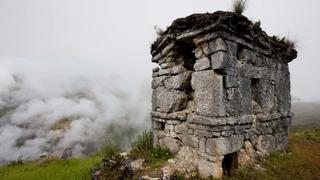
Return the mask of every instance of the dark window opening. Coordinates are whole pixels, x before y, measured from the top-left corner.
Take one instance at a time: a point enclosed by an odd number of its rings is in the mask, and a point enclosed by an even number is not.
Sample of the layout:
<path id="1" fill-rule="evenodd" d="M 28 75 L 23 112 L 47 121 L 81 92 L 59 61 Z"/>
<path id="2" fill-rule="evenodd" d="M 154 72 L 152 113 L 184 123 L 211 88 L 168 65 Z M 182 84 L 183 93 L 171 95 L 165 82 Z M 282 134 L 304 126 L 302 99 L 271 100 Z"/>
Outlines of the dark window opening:
<path id="1" fill-rule="evenodd" d="M 242 45 L 238 44 L 238 47 L 236 56 L 239 61 L 242 61 L 244 57 L 243 58 L 242 51 L 245 47 Z"/>
<path id="2" fill-rule="evenodd" d="M 259 85 L 259 79 L 251 79 L 251 96 L 252 104 L 251 102 L 252 106 L 252 114 L 258 114 L 262 112 L 261 107 L 259 95 L 259 89 L 258 91 Z"/>
<path id="3" fill-rule="evenodd" d="M 165 128 L 165 123 L 163 122 L 156 121 L 156 125 L 158 130 L 164 130 Z"/>
<path id="4" fill-rule="evenodd" d="M 231 176 L 238 167 L 238 157 L 237 152 L 236 152 L 229 154 L 225 155 L 222 162 L 223 174 L 227 176 Z"/>
<path id="5" fill-rule="evenodd" d="M 259 81 L 259 79 L 251 79 L 251 99 L 257 103 L 258 103 L 258 93 L 257 89 Z"/>
<path id="6" fill-rule="evenodd" d="M 178 42 L 177 45 L 177 50 L 180 56 L 181 55 L 183 59 L 183 66 L 188 70 L 194 70 L 194 66 L 196 59 L 195 54 L 194 56 L 193 50 L 197 48 L 196 47 L 194 43 L 190 42 Z"/>

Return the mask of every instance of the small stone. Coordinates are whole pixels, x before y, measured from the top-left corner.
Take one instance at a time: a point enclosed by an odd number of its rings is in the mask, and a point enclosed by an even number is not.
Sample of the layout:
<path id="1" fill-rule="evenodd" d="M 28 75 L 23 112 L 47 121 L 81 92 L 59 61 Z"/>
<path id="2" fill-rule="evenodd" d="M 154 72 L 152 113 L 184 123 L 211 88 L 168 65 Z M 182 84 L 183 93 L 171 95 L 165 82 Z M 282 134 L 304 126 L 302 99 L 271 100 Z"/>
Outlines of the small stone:
<path id="1" fill-rule="evenodd" d="M 176 125 L 175 128 L 175 132 L 178 133 L 185 133 L 189 130 L 188 129 L 185 124 L 179 124 L 181 125 Z"/>
<path id="2" fill-rule="evenodd" d="M 201 58 L 205 57 L 205 55 L 201 48 L 197 47 L 199 48 L 194 49 L 193 52 L 196 58 L 200 59 Z"/>
<path id="3" fill-rule="evenodd" d="M 206 142 L 206 138 L 202 137 L 199 139 L 199 151 L 201 152 L 205 152 L 205 148 L 206 144 L 205 146 Z"/>
<path id="4" fill-rule="evenodd" d="M 128 152 L 123 152 L 119 154 L 119 155 L 123 157 L 127 157 L 128 156 Z"/>
<path id="5" fill-rule="evenodd" d="M 175 63 L 173 62 L 165 62 L 161 64 L 160 65 L 161 69 L 165 69 L 174 67 L 175 65 Z"/>
<path id="6" fill-rule="evenodd" d="M 210 59 L 206 57 L 196 60 L 196 63 L 194 65 L 194 69 L 197 71 L 206 70 L 211 68 L 211 66 Z"/>
<path id="7" fill-rule="evenodd" d="M 143 159 L 138 159 L 133 161 L 130 163 L 130 164 L 132 168 L 132 170 L 136 171 L 137 170 L 143 170 L 143 163 L 146 161 Z"/>
<path id="8" fill-rule="evenodd" d="M 163 175 L 162 176 L 163 178 L 161 179 L 166 180 L 170 180 L 175 171 L 174 168 L 173 168 L 170 166 L 166 166 L 162 168 Z"/>
<path id="9" fill-rule="evenodd" d="M 157 72 L 161 69 L 158 67 L 156 67 L 152 69 L 152 72 Z"/>

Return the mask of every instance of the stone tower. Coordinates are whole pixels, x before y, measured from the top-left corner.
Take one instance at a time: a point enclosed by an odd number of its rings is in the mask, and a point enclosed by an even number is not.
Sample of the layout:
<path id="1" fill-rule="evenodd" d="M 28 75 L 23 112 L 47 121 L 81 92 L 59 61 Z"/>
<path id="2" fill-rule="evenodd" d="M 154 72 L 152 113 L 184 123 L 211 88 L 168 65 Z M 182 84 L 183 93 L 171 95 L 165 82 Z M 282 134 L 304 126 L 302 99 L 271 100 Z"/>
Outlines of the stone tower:
<path id="1" fill-rule="evenodd" d="M 225 174 L 232 173 L 234 168 L 252 161 L 273 151 L 286 149 L 288 139 L 288 127 L 292 121 L 290 89 L 290 78 L 288 63 L 297 57 L 297 52 L 294 48 L 293 44 L 286 40 L 268 36 L 260 27 L 260 23 L 253 23 L 244 16 L 229 12 L 218 11 L 214 13 L 198 14 L 175 20 L 158 38 L 152 45 L 151 51 L 152 55 L 152 61 L 161 66 L 153 69 L 152 93 L 152 125 L 154 144 L 167 147 L 174 153 L 179 154 L 181 150 L 190 149 L 198 158 L 193 162 L 202 177 L 212 176 L 218 178 Z"/>

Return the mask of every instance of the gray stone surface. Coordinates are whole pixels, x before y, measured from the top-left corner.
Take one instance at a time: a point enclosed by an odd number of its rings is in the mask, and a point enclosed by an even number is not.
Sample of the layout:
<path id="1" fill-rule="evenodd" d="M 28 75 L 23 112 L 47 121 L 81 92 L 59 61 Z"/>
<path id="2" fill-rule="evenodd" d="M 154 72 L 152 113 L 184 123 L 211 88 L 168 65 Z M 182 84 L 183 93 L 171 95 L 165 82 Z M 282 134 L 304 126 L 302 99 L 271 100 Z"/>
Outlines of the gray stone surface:
<path id="1" fill-rule="evenodd" d="M 165 81 L 168 77 L 169 79 L 169 76 L 161 76 L 157 77 L 154 77 L 152 81 L 152 89 L 155 89 L 159 87 L 164 86 L 164 79 Z"/>
<path id="2" fill-rule="evenodd" d="M 167 113 L 181 110 L 186 107 L 187 102 L 187 98 L 188 98 L 187 94 L 181 91 L 175 90 L 170 90 L 163 88 L 157 88 L 157 89 L 153 91 L 153 99 L 152 97 L 153 102 L 152 102 L 155 109 L 159 107 L 159 111 L 162 112 Z"/>
<path id="3" fill-rule="evenodd" d="M 217 156 L 229 154 L 235 152 L 236 152 L 242 148 L 244 139 L 244 136 L 240 135 L 236 135 L 226 138 L 213 138 L 207 139 L 206 144 L 206 152 L 212 155 Z"/>
<path id="4" fill-rule="evenodd" d="M 203 52 L 206 56 L 211 55 L 213 53 L 220 51 L 227 51 L 227 45 L 223 39 L 222 38 L 218 38 L 214 40 L 211 40 L 211 41 L 201 44 L 201 45 Z"/>
<path id="5" fill-rule="evenodd" d="M 187 133 L 188 129 L 185 124 L 179 124 L 181 125 L 176 125 L 175 128 L 175 132 L 180 133 L 184 133 L 182 134 Z"/>
<path id="6" fill-rule="evenodd" d="M 223 171 L 221 166 L 220 164 L 222 163 L 218 163 L 210 162 L 206 160 L 200 160 L 198 164 L 198 170 L 200 177 L 205 178 L 210 177 L 219 178 L 223 175 Z"/>
<path id="7" fill-rule="evenodd" d="M 218 74 L 211 70 L 205 70 L 207 71 L 194 72 L 192 75 L 192 81 L 191 81 L 194 92 L 195 109 L 196 113 L 200 115 L 212 117 L 212 116 L 216 116 L 220 117 L 225 115 L 224 97 L 223 88 L 223 81 L 222 76 Z"/>
<path id="8" fill-rule="evenodd" d="M 198 59 L 197 59 L 195 64 L 194 65 L 194 69 L 197 71 L 206 70 L 211 68 L 211 63 L 209 58 L 205 57 L 204 58 Z"/>
<path id="9" fill-rule="evenodd" d="M 224 69 L 228 67 L 231 67 L 233 63 L 234 63 L 232 57 L 231 59 L 230 55 L 225 52 L 221 51 L 217 52 L 211 55 L 211 63 L 212 69 L 217 70 Z"/>
<path id="10" fill-rule="evenodd" d="M 190 86 L 191 73 L 193 72 L 189 71 L 186 71 L 188 72 L 184 72 L 177 75 L 173 76 L 170 77 L 165 80 L 164 81 L 165 87 L 168 89 L 172 89 L 181 90 L 187 88 L 189 86 Z"/>
<path id="11" fill-rule="evenodd" d="M 177 140 L 172 138 L 166 137 L 164 138 L 159 140 L 160 146 L 166 147 L 169 148 L 170 151 L 174 153 L 178 153 L 180 149 L 181 144 L 182 146 L 181 142 L 180 142 Z"/>

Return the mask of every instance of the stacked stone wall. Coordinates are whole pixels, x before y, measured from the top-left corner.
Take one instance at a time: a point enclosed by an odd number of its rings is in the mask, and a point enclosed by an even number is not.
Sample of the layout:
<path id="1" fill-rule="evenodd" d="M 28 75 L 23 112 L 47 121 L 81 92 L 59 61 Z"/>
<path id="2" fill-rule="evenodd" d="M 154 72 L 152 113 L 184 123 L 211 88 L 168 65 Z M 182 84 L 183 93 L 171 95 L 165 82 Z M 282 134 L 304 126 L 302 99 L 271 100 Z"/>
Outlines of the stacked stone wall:
<path id="1" fill-rule="evenodd" d="M 276 150 L 282 150 L 286 148 L 288 139 L 288 130 L 292 117 L 290 103 L 290 76 L 287 61 L 264 47 L 257 46 L 240 37 L 222 32 L 212 32 L 194 36 L 181 35 L 178 37 L 166 39 L 153 54 L 152 61 L 158 63 L 159 67 L 153 69 L 152 93 L 152 125 L 154 140 L 154 144 L 168 147 L 172 152 L 177 153 L 184 147 L 190 147 L 211 165 L 213 170 L 210 175 L 220 178 L 223 167 L 222 161 L 226 155 L 236 153 L 239 166 L 245 164 Z M 207 171 L 202 173 L 208 175 Z"/>

